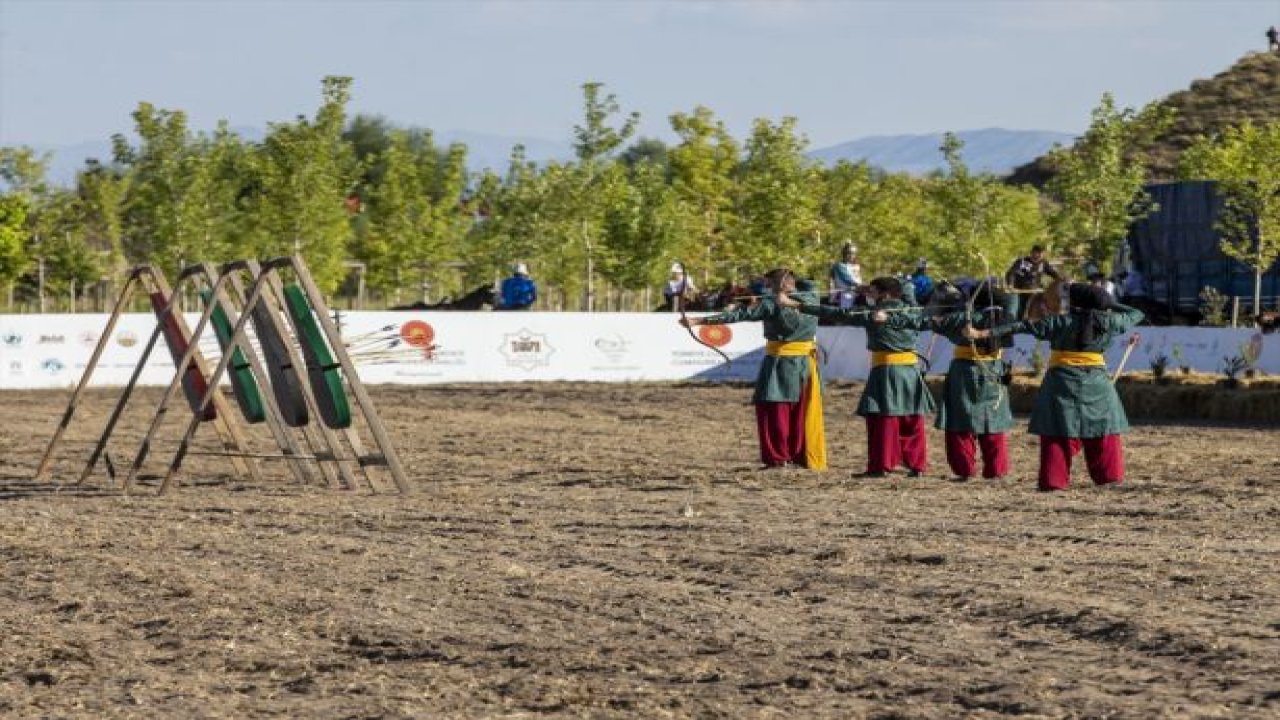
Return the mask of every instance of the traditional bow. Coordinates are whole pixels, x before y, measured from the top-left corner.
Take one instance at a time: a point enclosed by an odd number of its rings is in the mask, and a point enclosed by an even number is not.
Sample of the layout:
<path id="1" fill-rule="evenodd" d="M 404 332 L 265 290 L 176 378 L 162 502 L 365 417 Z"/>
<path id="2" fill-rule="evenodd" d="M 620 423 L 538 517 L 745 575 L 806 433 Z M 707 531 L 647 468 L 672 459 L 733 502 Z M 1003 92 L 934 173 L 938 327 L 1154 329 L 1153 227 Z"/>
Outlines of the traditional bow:
<path id="1" fill-rule="evenodd" d="M 688 288 L 689 278 L 689 266 L 677 259 L 677 263 L 683 271 L 683 277 L 678 291 L 674 300 L 677 304 L 677 308 L 682 325 L 693 340 L 697 343 L 715 352 L 723 358 L 727 366 L 732 366 L 732 358 L 718 348 L 702 339 L 693 329 L 689 323 L 685 307 L 685 293 Z"/>

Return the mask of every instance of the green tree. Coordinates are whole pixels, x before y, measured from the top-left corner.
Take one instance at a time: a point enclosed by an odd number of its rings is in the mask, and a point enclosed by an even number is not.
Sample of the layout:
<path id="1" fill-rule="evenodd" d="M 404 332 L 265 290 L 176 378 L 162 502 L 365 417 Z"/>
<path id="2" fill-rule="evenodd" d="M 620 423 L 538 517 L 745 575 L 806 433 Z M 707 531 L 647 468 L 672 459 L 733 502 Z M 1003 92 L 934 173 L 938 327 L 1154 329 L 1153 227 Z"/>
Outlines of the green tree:
<path id="1" fill-rule="evenodd" d="M 668 151 L 672 186 L 683 205 L 693 216 L 692 230 L 676 241 L 672 257 L 701 262 L 705 282 L 718 261 L 725 279 L 731 279 L 734 263 L 728 255 L 725 229 L 734 223 L 734 173 L 740 161 L 741 147 L 709 108 L 698 106 L 690 113 L 678 113 L 670 116 L 669 121 L 680 142 Z"/>
<path id="2" fill-rule="evenodd" d="M 382 181 L 370 190 L 370 229 L 355 254 L 369 265 L 371 284 L 382 289 L 401 289 L 407 281 L 440 285 L 452 280 L 452 272 L 445 272 L 444 264 L 457 259 L 461 237 L 465 234 L 467 220 L 460 214 L 459 205 L 466 182 L 466 147 L 455 143 L 442 158 L 428 138 L 426 144 L 417 146 L 409 131 L 395 131 L 390 146 L 376 159 L 383 168 Z"/>
<path id="3" fill-rule="evenodd" d="M 256 164 L 261 189 L 253 208 L 256 254 L 261 256 L 298 253 L 303 255 L 321 287 L 329 291 L 336 287 L 346 273 L 343 264 L 351 231 L 345 201 L 358 179 L 360 169 L 350 145 L 342 140 L 346 106 L 350 97 L 351 78 L 328 76 L 322 82 L 322 103 L 314 118 L 298 117 L 295 122 L 272 124 L 261 148 Z"/>
<path id="4" fill-rule="evenodd" d="M 595 306 L 597 265 L 609 267 L 617 262 L 609 255 L 610 245 L 604 238 L 605 217 L 612 203 L 623 201 L 622 185 L 625 181 L 624 171 L 616 164 L 606 162 L 634 133 L 640 118 L 638 113 L 631 112 L 617 125 L 611 124 L 622 111 L 614 95 L 601 95 L 603 84 L 589 81 L 583 85 L 583 123 L 574 127 L 574 147 L 579 163 L 575 166 L 553 164 L 546 169 L 553 199 L 554 219 L 568 223 L 547 239 L 561 247 L 544 249 L 557 261 L 582 273 L 583 282 L 579 284 L 572 269 L 561 283 L 568 293 L 581 287 L 585 290 L 584 309 L 591 312 Z"/>
<path id="5" fill-rule="evenodd" d="M 92 243 L 106 251 L 106 267 L 114 272 L 122 272 L 127 264 L 124 246 L 126 200 L 131 180 L 126 170 L 102 164 L 96 160 L 90 160 L 77 177 L 76 191 L 83 208 L 84 230 Z"/>
<path id="6" fill-rule="evenodd" d="M 731 237 L 732 252 L 735 258 L 750 263 L 756 270 L 782 265 L 794 267 L 815 262 L 824 257 L 818 234 L 820 226 L 821 171 L 814 162 L 805 157 L 806 139 L 796 131 L 796 119 L 788 117 L 775 124 L 763 119 L 756 120 L 745 148 L 745 156 L 736 174 L 735 205 L 736 220 Z"/>
<path id="7" fill-rule="evenodd" d="M 902 269 L 915 259 L 927 242 L 929 209 L 924 193 L 925 184 L 905 174 L 885 175 L 866 164 L 841 161 L 826 172 L 821 203 L 823 226 L 822 258 L 815 270 L 819 276 L 825 276 L 826 269 L 839 255 L 840 248 L 847 243 L 856 245 L 865 276 L 886 274 Z"/>
<path id="8" fill-rule="evenodd" d="M 1201 137 L 1181 156 L 1180 173 L 1184 178 L 1215 180 L 1224 199 L 1224 210 L 1217 227 L 1222 236 L 1220 247 L 1225 254 L 1250 266 L 1254 271 L 1253 311 L 1256 317 L 1262 311 L 1261 294 L 1262 275 L 1280 258 L 1280 121 L 1259 126 L 1247 122 L 1239 126 L 1230 128 L 1217 138 Z"/>
<path id="9" fill-rule="evenodd" d="M 584 99 L 583 124 L 574 126 L 574 147 L 576 155 L 581 163 L 588 166 L 597 165 L 606 159 L 633 135 L 640 118 L 638 113 L 629 113 L 621 125 L 615 128 L 609 124 L 610 120 L 622 110 L 613 94 L 601 95 L 603 82 L 587 82 L 582 85 Z"/>
<path id="10" fill-rule="evenodd" d="M 27 232 L 26 228 L 29 202 L 17 193 L 0 194 L 0 284 L 7 287 L 27 271 L 29 264 L 26 245 Z"/>
<path id="11" fill-rule="evenodd" d="M 631 290 L 660 283 L 664 275 L 663 259 L 670 258 L 679 239 L 690 232 L 692 217 L 684 208 L 675 191 L 666 181 L 666 168 L 659 162 L 641 161 L 629 167 L 626 182 L 615 184 L 620 196 L 608 206 L 605 216 L 605 234 L 608 256 L 612 261 L 602 268 L 603 275 L 616 284 Z"/>
<path id="12" fill-rule="evenodd" d="M 966 274 L 976 276 L 1000 273 L 1028 243 L 1038 241 L 1045 233 L 1042 219 L 1035 191 L 1006 186 L 991 174 L 973 174 L 963 160 L 963 143 L 953 133 L 946 133 L 940 150 L 947 164 L 947 171 L 926 181 L 926 189 L 933 215 L 932 230 L 921 245 L 921 255 L 929 260 L 933 271 L 945 275 Z"/>
<path id="13" fill-rule="evenodd" d="M 1060 171 L 1046 186 L 1047 194 L 1060 205 L 1051 222 L 1055 237 L 1064 244 L 1069 253 L 1088 259 L 1106 272 L 1131 224 L 1154 210 L 1149 196 L 1141 189 L 1149 174 L 1138 149 L 1147 146 L 1172 123 L 1172 111 L 1158 104 L 1151 104 L 1142 110 L 1118 109 L 1112 96 L 1107 92 L 1092 113 L 1091 125 L 1073 147 L 1054 149 L 1052 161 Z"/>
<path id="14" fill-rule="evenodd" d="M 667 157 L 668 146 L 660 140 L 651 138 L 640 138 L 624 150 L 619 157 L 619 161 L 631 169 L 643 163 L 653 164 L 663 170 L 664 176 L 668 171 L 669 162 Z"/>

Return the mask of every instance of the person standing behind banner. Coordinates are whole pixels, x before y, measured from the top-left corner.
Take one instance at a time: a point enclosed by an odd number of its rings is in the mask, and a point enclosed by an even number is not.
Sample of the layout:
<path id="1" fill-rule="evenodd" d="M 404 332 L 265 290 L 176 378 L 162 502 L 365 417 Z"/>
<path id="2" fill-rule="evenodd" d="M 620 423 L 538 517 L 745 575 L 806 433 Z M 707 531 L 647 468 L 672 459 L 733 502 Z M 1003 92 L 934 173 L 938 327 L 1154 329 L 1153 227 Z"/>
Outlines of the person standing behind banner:
<path id="1" fill-rule="evenodd" d="M 917 365 L 918 357 L 915 351 L 918 331 L 872 323 L 868 311 L 843 310 L 787 297 L 778 299 L 784 307 L 795 307 L 804 313 L 867 329 L 867 349 L 872 352 L 872 368 L 856 412 L 865 418 L 868 434 L 868 458 L 866 470 L 860 477 L 882 477 L 904 464 L 910 477 L 920 477 L 927 469 L 927 430 L 923 417 L 935 410 L 934 400 Z M 916 307 L 903 302 L 903 283 L 892 276 L 873 279 L 868 290 L 868 300 L 878 310 L 883 310 L 890 314 Z"/>
<path id="2" fill-rule="evenodd" d="M 856 305 L 858 292 L 862 284 L 862 277 L 861 268 L 857 258 L 856 246 L 847 243 L 842 249 L 842 259 L 831 266 L 829 273 L 830 291 L 829 300 L 832 305 L 844 309 L 852 308 Z"/>
<path id="3" fill-rule="evenodd" d="M 1124 410 L 1106 369 L 1103 353 L 1117 335 L 1123 334 L 1143 319 L 1143 313 L 1137 309 L 1113 302 L 1102 288 L 1082 283 L 1072 283 L 1068 289 L 1070 309 L 1066 315 L 1052 315 L 1038 321 L 1024 321 L 998 325 L 989 329 L 966 329 L 965 336 L 973 339 L 998 338 L 1017 333 L 1030 334 L 1041 340 L 1049 340 L 1052 349 L 1048 369 L 1037 395 L 1030 423 L 1030 433 L 1040 436 L 1040 461 L 1037 488 L 1042 491 L 1064 490 L 1068 487 L 1073 456 L 1083 449 L 1090 477 L 1097 486 L 1122 483 L 1125 474 L 1121 433 L 1129 428 Z"/>
<path id="4" fill-rule="evenodd" d="M 1022 296 L 1041 290 L 1042 276 L 1047 275 L 1058 281 L 1062 276 L 1045 258 L 1044 246 L 1034 244 L 1029 255 L 1016 259 L 1006 273 L 1005 279 L 1008 287 L 1015 291 L 1011 302 L 1013 317 L 1020 318 L 1024 316 L 1029 305 L 1028 300 Z"/>
<path id="5" fill-rule="evenodd" d="M 691 279 L 687 278 L 683 266 L 679 263 L 672 263 L 670 277 L 663 289 L 663 294 L 666 304 L 666 310 L 677 312 L 687 308 L 687 303 L 695 296 L 697 289 Z"/>
<path id="6" fill-rule="evenodd" d="M 985 283 L 977 287 L 972 299 L 975 312 L 964 310 L 934 317 L 915 313 L 873 314 L 872 321 L 894 329 L 929 330 L 944 337 L 956 346 L 943 385 L 943 400 L 934 426 L 944 431 L 947 462 L 958 481 L 966 481 L 978 474 L 977 460 L 980 449 L 982 461 L 982 477 L 990 479 L 1005 477 L 1009 471 L 1007 435 L 1013 424 L 1007 383 L 1012 366 L 1003 360 L 1000 344 L 995 340 L 971 341 L 963 336 L 964 327 L 988 328 L 1007 318 L 1007 295 Z"/>
<path id="7" fill-rule="evenodd" d="M 1147 295 L 1142 275 L 1136 268 L 1132 268 L 1121 274 L 1120 293 L 1120 302 L 1127 304 L 1132 304 L 1132 301 L 1139 301 Z"/>
<path id="8" fill-rule="evenodd" d="M 537 299 L 537 290 L 536 285 L 529 275 L 526 263 L 517 263 L 513 268 L 513 275 L 503 280 L 501 286 L 499 310 L 509 311 L 528 310 Z"/>
<path id="9" fill-rule="evenodd" d="M 921 305 L 928 305 L 934 291 L 934 282 L 928 273 L 928 260 L 921 258 L 918 263 L 910 278 L 914 294 L 915 302 Z"/>
<path id="10" fill-rule="evenodd" d="M 811 281 L 796 281 L 790 270 L 781 267 L 766 274 L 774 295 L 761 298 L 753 305 L 706 317 L 681 319 L 681 324 L 687 327 L 761 321 L 767 343 L 764 357 L 757 376 L 753 398 L 756 413 L 761 459 L 766 468 L 806 467 L 811 470 L 825 470 L 827 466 L 822 404 L 821 380 L 817 363 L 816 320 L 779 305 L 774 298 L 780 293 L 793 293 L 807 303 L 818 305 L 818 298 Z"/>

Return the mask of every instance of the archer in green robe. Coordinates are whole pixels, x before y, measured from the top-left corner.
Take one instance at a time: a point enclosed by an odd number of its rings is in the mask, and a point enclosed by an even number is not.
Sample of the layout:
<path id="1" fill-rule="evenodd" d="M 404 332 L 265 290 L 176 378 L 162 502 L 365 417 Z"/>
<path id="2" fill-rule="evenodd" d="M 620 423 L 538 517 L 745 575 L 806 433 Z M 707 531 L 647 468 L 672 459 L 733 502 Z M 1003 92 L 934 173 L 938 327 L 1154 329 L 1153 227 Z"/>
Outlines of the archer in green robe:
<path id="1" fill-rule="evenodd" d="M 820 373 L 818 368 L 816 338 L 817 320 L 780 304 L 774 296 L 765 296 L 756 303 L 699 319 L 689 319 L 686 325 L 716 325 L 743 322 L 761 322 L 767 343 L 756 380 L 753 400 L 756 410 L 761 459 L 766 468 L 802 466 L 812 470 L 825 470 L 827 466 Z M 788 270 L 780 269 L 770 272 L 768 277 L 776 294 L 789 293 L 814 304 L 819 300 L 811 282 L 797 281 Z"/>
<path id="2" fill-rule="evenodd" d="M 867 469 L 862 475 L 868 477 L 880 477 L 904 464 L 910 476 L 920 476 L 927 468 L 927 438 L 924 416 L 935 409 L 934 400 L 917 365 L 916 342 L 919 333 L 912 329 L 891 327 L 870 321 L 871 311 L 821 306 L 815 303 L 801 303 L 799 310 L 806 314 L 866 329 L 868 350 L 872 351 L 872 368 L 857 409 L 857 414 L 864 417 L 868 431 L 868 454 Z M 883 310 L 891 314 L 902 311 L 913 313 L 921 310 L 903 300 L 903 284 L 895 278 L 881 276 L 870 283 L 869 295 L 875 302 L 875 311 Z"/>
<path id="3" fill-rule="evenodd" d="M 1013 423 L 1006 378 L 1011 366 L 1001 356 L 997 342 L 968 340 L 962 332 L 967 327 L 989 328 L 994 318 L 1009 317 L 1006 295 L 979 288 L 972 302 L 980 302 L 986 312 L 963 311 L 931 316 L 915 313 L 897 313 L 886 316 L 884 322 L 890 327 L 930 330 L 950 341 L 956 347 L 943 384 L 942 401 L 934 426 L 944 431 L 945 455 L 956 480 L 966 480 L 979 474 L 978 457 L 982 459 L 981 475 L 986 478 L 998 478 L 1009 474 L 1009 458 L 1006 435 Z"/>
<path id="4" fill-rule="evenodd" d="M 1050 365 L 1038 391 L 1030 425 L 1030 433 L 1040 436 L 1039 490 L 1061 490 L 1068 487 L 1072 457 L 1083 449 L 1091 478 L 1096 485 L 1120 484 L 1124 476 L 1123 447 L 1119 435 L 1130 427 L 1123 407 L 1108 374 L 1102 355 L 1115 337 L 1127 331 L 1143 319 L 1142 311 L 1114 302 L 1102 288 L 1080 283 L 1069 286 L 1070 313 L 1002 325 L 985 332 L 996 338 L 1013 333 L 1025 333 L 1050 342 L 1051 351 Z"/>

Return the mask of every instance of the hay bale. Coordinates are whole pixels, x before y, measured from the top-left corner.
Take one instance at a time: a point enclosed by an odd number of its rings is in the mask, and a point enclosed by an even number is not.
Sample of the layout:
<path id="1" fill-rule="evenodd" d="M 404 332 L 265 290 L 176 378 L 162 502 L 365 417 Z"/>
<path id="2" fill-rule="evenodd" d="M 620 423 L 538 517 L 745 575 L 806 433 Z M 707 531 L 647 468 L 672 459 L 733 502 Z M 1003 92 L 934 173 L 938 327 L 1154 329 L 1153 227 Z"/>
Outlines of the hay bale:
<path id="1" fill-rule="evenodd" d="M 1165 384 L 1158 384 L 1149 371 L 1123 375 L 1115 387 L 1130 418 L 1148 420 L 1192 421 L 1203 420 L 1252 424 L 1280 424 L 1280 377 L 1261 377 L 1241 381 L 1240 387 L 1232 389 L 1221 386 L 1222 376 L 1199 373 L 1167 375 Z M 1026 414 L 1032 411 L 1040 385 L 1040 378 L 1031 376 L 1016 376 L 1009 388 L 1011 407 L 1015 413 Z M 942 377 L 929 377 L 928 384 L 936 399 L 941 402 Z"/>

